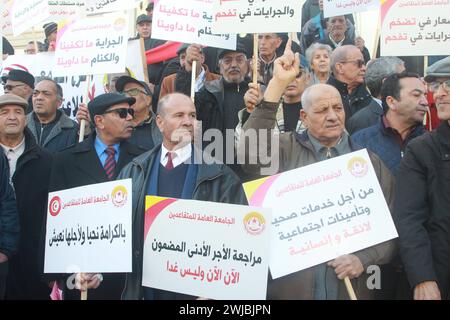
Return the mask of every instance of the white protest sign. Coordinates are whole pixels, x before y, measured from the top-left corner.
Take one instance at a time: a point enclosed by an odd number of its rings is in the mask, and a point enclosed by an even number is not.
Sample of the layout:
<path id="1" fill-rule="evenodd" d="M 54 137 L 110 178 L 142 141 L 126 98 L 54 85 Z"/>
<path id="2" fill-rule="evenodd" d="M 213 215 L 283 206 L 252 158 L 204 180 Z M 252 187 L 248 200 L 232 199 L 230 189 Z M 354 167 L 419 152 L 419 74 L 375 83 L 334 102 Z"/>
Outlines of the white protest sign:
<path id="1" fill-rule="evenodd" d="M 86 1 L 84 0 L 69 1 L 63 0 L 49 0 L 48 2 L 50 14 L 50 17 L 45 21 L 50 22 L 58 22 L 67 19 L 75 19 L 85 18 L 86 14 Z"/>
<path id="2" fill-rule="evenodd" d="M 380 9 L 380 0 L 323 0 L 323 7 L 324 17 L 331 17 L 338 16 L 360 12 Z"/>
<path id="3" fill-rule="evenodd" d="M 55 192 L 49 194 L 46 233 L 44 273 L 72 273 L 75 266 L 81 272 L 131 272 L 132 250 L 132 227 L 131 223 L 132 205 L 132 194 L 131 179 L 127 179 L 91 185 Z"/>
<path id="4" fill-rule="evenodd" d="M 23 0 L 19 1 L 14 1 L 11 10 L 11 19 L 13 31 L 13 35 L 17 36 L 29 29 L 39 24 L 47 18 L 49 17 L 50 13 L 49 11 L 48 0 Z"/>
<path id="5" fill-rule="evenodd" d="M 112 1 L 106 0 L 86 0 L 86 11 L 88 15 L 94 14 L 119 11 L 124 11 L 128 10 L 133 9 L 138 6 L 141 0 L 116 0 Z"/>
<path id="6" fill-rule="evenodd" d="M 244 184 L 245 189 L 250 205 L 273 208 L 270 269 L 273 279 L 295 272 L 329 261 L 344 254 L 350 254 L 397 237 L 397 233 L 368 154 L 366 150 L 362 150 L 269 177 Z"/>
<path id="7" fill-rule="evenodd" d="M 169 0 L 165 1 L 160 1 L 155 5 L 153 13 L 152 34 L 152 38 L 175 41 L 182 41 L 186 43 L 193 43 L 220 48 L 224 48 L 234 50 L 236 49 L 236 35 L 224 34 L 212 34 L 211 29 L 213 16 L 212 11 L 212 3 L 195 0 Z"/>
<path id="8" fill-rule="evenodd" d="M 55 56 L 56 62 L 54 72 L 57 76 L 66 75 L 95 74 L 113 73 L 124 72 L 125 68 L 127 42 L 128 20 L 118 15 L 105 17 L 82 19 L 63 25 L 58 25 L 58 36 Z"/>
<path id="9" fill-rule="evenodd" d="M 416 56 L 439 55 L 447 55 L 450 51 L 450 0 L 419 0 L 415 1 L 407 0 L 388 0 L 381 6 L 381 16 L 382 22 L 380 46 L 382 56 Z"/>
<path id="10" fill-rule="evenodd" d="M 301 6 L 297 0 L 286 0 L 282 1 L 278 0 L 213 0 L 213 18 L 212 33 L 234 33 L 238 34 L 243 32 L 250 33 L 296 32 L 299 31 L 301 24 Z M 209 2 L 212 0 L 204 0 Z"/>
<path id="11" fill-rule="evenodd" d="M 12 34 L 13 32 L 12 28 L 11 15 L 11 11 L 14 0 L 1 0 L 1 11 L 2 17 L 1 24 L 2 30 L 1 30 L 3 35 L 8 34 Z"/>
<path id="12" fill-rule="evenodd" d="M 270 210 L 245 206 L 190 200 L 181 200 L 157 197 L 147 197 L 146 205 L 144 239 L 143 286 L 150 287 L 197 296 L 214 299 L 265 299 L 267 287 L 270 227 L 271 216 Z"/>
<path id="13" fill-rule="evenodd" d="M 21 69 L 29 72 L 34 75 L 37 82 L 42 77 L 49 77 L 54 79 L 63 89 L 63 101 L 61 109 L 74 120 L 79 104 L 83 102 L 83 98 L 87 90 L 87 86 L 86 75 L 82 75 L 76 76 L 66 75 L 59 77 L 54 76 L 55 56 L 55 52 L 46 52 L 33 55 L 14 55 L 10 56 L 3 62 L 3 66 L 0 75 L 6 75 L 12 69 Z M 131 76 L 139 80 L 144 80 L 144 71 L 141 57 L 140 44 L 139 40 L 128 41 L 126 66 Z M 94 76 L 94 81 L 92 81 L 90 91 L 93 97 L 97 96 L 105 92 L 105 87 L 107 80 L 106 74 Z M 3 88 L 0 86 L 0 94 L 3 94 Z"/>

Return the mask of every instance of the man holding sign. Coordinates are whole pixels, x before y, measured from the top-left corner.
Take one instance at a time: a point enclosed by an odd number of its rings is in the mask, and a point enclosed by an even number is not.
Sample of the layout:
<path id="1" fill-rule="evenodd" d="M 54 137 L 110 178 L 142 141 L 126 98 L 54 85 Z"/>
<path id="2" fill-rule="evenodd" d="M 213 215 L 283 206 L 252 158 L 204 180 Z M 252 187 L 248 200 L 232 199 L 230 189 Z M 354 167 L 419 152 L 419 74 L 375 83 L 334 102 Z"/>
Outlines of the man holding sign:
<path id="1" fill-rule="evenodd" d="M 315 85 L 306 89 L 302 96 L 302 109 L 300 115 L 301 119 L 307 130 L 301 134 L 292 133 L 280 133 L 279 138 L 279 150 L 272 150 L 271 139 L 271 131 L 276 121 L 277 106 L 282 95 L 286 88 L 299 72 L 299 54 L 294 55 L 288 42 L 284 55 L 275 61 L 274 74 L 264 95 L 263 102 L 257 106 L 243 127 L 244 132 L 254 130 L 258 132 L 260 137 L 266 129 L 268 150 L 256 150 L 259 143 L 246 146 L 246 156 L 250 156 L 250 163 L 260 163 L 258 154 L 278 154 L 278 166 L 272 162 L 270 170 L 274 173 L 286 171 L 352 152 L 356 150 L 345 130 L 345 112 L 339 92 L 331 86 L 322 84 Z M 350 254 L 340 256 L 333 260 L 277 279 L 269 283 L 268 294 L 268 299 L 349 299 L 342 281 L 338 281 L 348 277 L 355 280 L 353 284 L 356 288 L 356 296 L 361 299 L 370 299 L 372 295 L 367 286 L 367 275 L 363 272 L 371 265 L 388 263 L 394 252 L 395 245 L 391 240 Z M 393 199 L 392 195 L 393 179 L 388 170 L 376 155 L 370 153 L 370 158 L 387 203 L 391 205 Z M 260 174 L 262 165 L 258 164 L 254 165 L 247 164 L 242 167 L 249 173 Z M 241 143 L 245 143 L 245 139 L 241 139 Z"/>
<path id="2" fill-rule="evenodd" d="M 208 165 L 203 163 L 197 164 L 199 154 L 192 144 L 196 122 L 196 109 L 190 97 L 176 93 L 167 95 L 159 101 L 157 113 L 157 124 L 163 136 L 163 144 L 137 158 L 124 168 L 120 174 L 119 179 L 133 178 L 133 202 L 133 273 L 127 275 L 126 287 L 122 298 L 127 300 L 132 299 L 175 299 L 186 298 L 178 294 L 165 291 L 149 289 L 142 290 L 142 265 L 143 253 L 145 196 L 152 195 L 175 198 L 190 199 L 237 204 L 247 204 L 243 189 L 239 179 L 227 166 L 215 164 Z M 188 237 L 189 231 L 185 230 Z"/>
<path id="3" fill-rule="evenodd" d="M 145 151 L 127 142 L 130 137 L 134 127 L 132 123 L 134 111 L 130 106 L 136 102 L 135 98 L 129 97 L 116 93 L 107 93 L 99 96 L 89 102 L 88 107 L 90 114 L 90 118 L 95 124 L 95 133 L 91 134 L 88 139 L 60 153 L 55 156 L 51 175 L 49 191 L 56 191 L 115 180 L 120 170 L 134 158 Z M 89 289 L 97 289 L 104 275 L 104 280 L 99 290 L 90 290 L 89 299 L 109 299 L 118 300 L 124 285 L 124 275 L 119 273 L 94 276 L 93 274 L 82 275 L 77 277 L 77 288 L 83 287 Z M 79 299 L 79 291 L 66 290 L 65 297 L 69 299 Z"/>

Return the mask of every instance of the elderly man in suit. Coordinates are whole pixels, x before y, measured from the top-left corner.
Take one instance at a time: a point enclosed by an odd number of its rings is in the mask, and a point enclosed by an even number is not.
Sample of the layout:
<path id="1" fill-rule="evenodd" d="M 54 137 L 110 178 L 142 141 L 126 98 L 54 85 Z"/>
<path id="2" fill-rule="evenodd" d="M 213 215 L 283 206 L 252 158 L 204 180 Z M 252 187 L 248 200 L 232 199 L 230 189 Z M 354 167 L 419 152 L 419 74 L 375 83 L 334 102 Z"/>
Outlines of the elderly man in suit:
<path id="1" fill-rule="evenodd" d="M 95 126 L 95 132 L 84 141 L 60 153 L 55 156 L 50 181 L 49 192 L 63 190 L 86 185 L 100 183 L 115 180 L 121 169 L 135 157 L 146 151 L 127 142 L 131 135 L 134 127 L 133 122 L 134 111 L 130 106 L 135 103 L 135 98 L 129 97 L 116 93 L 107 93 L 99 96 L 92 100 L 88 105 L 90 116 Z M 89 299 L 111 299 L 118 300 L 124 285 L 124 274 L 103 274 L 103 276 L 91 274 L 86 274 L 79 280 L 82 286 L 90 290 Z M 79 292 L 75 290 L 69 290 L 65 289 L 65 299 L 73 297 L 79 300 Z M 98 290 L 91 290 L 97 288 L 104 276 L 104 282 Z"/>

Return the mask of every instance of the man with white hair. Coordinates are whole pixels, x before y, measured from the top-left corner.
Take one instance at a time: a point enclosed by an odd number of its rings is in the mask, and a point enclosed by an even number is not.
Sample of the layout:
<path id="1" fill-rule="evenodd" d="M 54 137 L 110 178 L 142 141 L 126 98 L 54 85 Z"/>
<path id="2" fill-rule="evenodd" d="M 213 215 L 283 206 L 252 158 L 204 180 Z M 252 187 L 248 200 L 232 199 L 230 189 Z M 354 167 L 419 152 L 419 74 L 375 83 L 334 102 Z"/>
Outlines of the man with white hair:
<path id="1" fill-rule="evenodd" d="M 344 128 L 345 110 L 339 93 L 334 87 L 324 84 L 315 84 L 304 91 L 301 99 L 303 108 L 300 112 L 300 117 L 307 130 L 300 134 L 293 132 L 279 134 L 279 150 L 272 150 L 272 129 L 275 125 L 277 108 L 280 98 L 288 86 L 299 73 L 299 55 L 294 56 L 288 44 L 284 55 L 275 61 L 274 74 L 264 94 L 264 98 L 261 104 L 257 105 L 243 127 L 244 132 L 256 130 L 258 139 L 267 139 L 266 144 L 258 142 L 248 146 L 240 145 L 241 150 L 245 149 L 245 156 L 257 162 L 250 162 L 243 165 L 243 169 L 249 173 L 258 174 L 263 166 L 258 155 L 277 154 L 279 166 L 278 170 L 273 170 L 273 174 L 290 170 L 351 152 L 356 149 Z M 308 269 L 297 272 L 275 280 L 269 279 L 267 299 L 348 299 L 343 281 L 338 281 L 348 277 L 353 280 L 357 296 L 361 299 L 371 299 L 374 295 L 367 287 L 366 283 L 368 275 L 364 271 L 371 265 L 384 264 L 389 262 L 395 250 L 395 241 L 389 241 L 353 253 L 341 256 L 327 263 L 323 263 Z M 370 157 L 387 202 L 392 208 L 393 200 L 393 179 L 389 171 L 377 156 L 369 152 Z M 257 150 L 260 145 L 267 146 L 267 150 Z M 241 139 L 241 143 L 245 145 L 245 139 Z"/>
<path id="2" fill-rule="evenodd" d="M 346 120 L 345 125 L 348 130 L 348 119 L 358 111 L 371 104 L 376 104 L 367 90 L 364 83 L 364 79 L 366 72 L 366 68 L 362 53 L 356 46 L 350 45 L 343 45 L 334 50 L 331 56 L 331 66 L 332 74 L 327 82 L 336 88 L 339 92 L 341 96 L 345 111 Z"/>

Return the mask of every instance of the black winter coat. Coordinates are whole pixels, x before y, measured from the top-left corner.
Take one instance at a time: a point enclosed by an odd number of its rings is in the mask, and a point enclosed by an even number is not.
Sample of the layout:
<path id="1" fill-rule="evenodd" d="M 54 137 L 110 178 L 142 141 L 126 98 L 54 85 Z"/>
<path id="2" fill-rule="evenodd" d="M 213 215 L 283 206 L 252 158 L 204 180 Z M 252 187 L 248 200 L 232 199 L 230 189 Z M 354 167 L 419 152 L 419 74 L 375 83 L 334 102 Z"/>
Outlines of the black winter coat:
<path id="1" fill-rule="evenodd" d="M 152 150 L 147 152 L 136 158 L 120 172 L 118 179 L 123 179 L 132 178 L 133 202 L 133 214 L 132 218 L 133 230 L 133 272 L 128 274 L 125 288 L 122 297 L 125 300 L 133 300 L 142 299 L 143 294 L 142 289 L 143 234 L 144 230 L 144 220 L 146 188 L 154 161 L 160 161 L 157 157 L 161 144 Z M 247 203 L 246 197 L 240 180 L 227 166 L 215 164 L 200 164 L 198 170 L 196 184 L 193 195 L 193 199 L 197 200 L 246 205 Z"/>
<path id="2" fill-rule="evenodd" d="M 395 209 L 396 214 L 395 221 L 399 235 L 400 252 L 411 287 L 413 288 L 418 284 L 425 281 L 436 281 L 441 291 L 441 298 L 449 297 L 450 287 L 450 125 L 446 120 L 433 132 L 424 134 L 410 142 L 399 168 L 397 179 Z"/>
<path id="3" fill-rule="evenodd" d="M 0 148 L 0 252 L 4 254 L 9 258 L 16 253 L 18 245 L 20 228 L 19 219 L 15 198 L 14 191 L 9 182 L 9 170 L 8 161 L 3 152 L 2 148 Z"/>
<path id="4" fill-rule="evenodd" d="M 50 289 L 41 279 L 41 272 L 43 268 L 39 259 L 39 242 L 46 214 L 49 181 L 52 161 L 52 156 L 36 144 L 35 140 L 30 131 L 26 128 L 24 133 L 25 135 L 25 151 L 19 158 L 17 162 L 16 169 L 12 177 L 13 186 L 15 190 L 21 229 L 19 247 L 17 255 L 10 260 L 7 291 L 7 298 L 17 300 L 44 299 L 49 300 Z"/>
<path id="5" fill-rule="evenodd" d="M 56 154 L 54 158 L 49 190 L 50 192 L 78 187 L 91 184 L 101 183 L 109 181 L 96 152 L 94 145 L 96 135 L 92 134 L 84 141 L 60 153 Z M 88 300 L 104 299 L 107 300 L 111 299 L 115 300 L 119 299 L 123 288 L 124 274 L 116 273 L 118 274 L 103 274 L 104 280 L 99 288 L 93 290 L 89 290 Z M 145 151 L 147 151 L 127 142 L 122 142 L 120 146 L 120 152 L 118 161 L 116 167 L 116 176 L 124 166 L 125 166 L 135 157 L 136 157 Z M 77 290 L 68 290 L 64 288 L 65 299 L 80 299 L 80 292 Z"/>
<path id="6" fill-rule="evenodd" d="M 365 107 L 371 104 L 378 105 L 378 104 L 372 97 L 366 88 L 364 83 L 355 88 L 351 94 L 348 93 L 348 85 L 338 80 L 332 74 L 327 83 L 327 84 L 331 85 L 337 89 L 340 93 L 345 111 L 345 120 L 347 131 L 348 129 L 348 120 L 357 112 L 361 110 Z"/>

